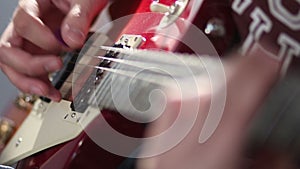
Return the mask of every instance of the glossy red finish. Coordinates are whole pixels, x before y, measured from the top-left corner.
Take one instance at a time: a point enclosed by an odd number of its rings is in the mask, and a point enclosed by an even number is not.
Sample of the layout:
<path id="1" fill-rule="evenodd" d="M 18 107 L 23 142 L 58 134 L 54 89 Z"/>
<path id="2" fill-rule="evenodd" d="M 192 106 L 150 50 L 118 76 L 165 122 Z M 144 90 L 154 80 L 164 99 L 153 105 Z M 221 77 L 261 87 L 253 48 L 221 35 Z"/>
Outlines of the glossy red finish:
<path id="1" fill-rule="evenodd" d="M 124 157 L 121 157 L 110 153 L 103 149 L 91 140 L 89 136 L 83 131 L 77 138 L 66 143 L 64 143 L 38 153 L 19 162 L 16 168 L 19 169 L 35 169 L 39 168 L 44 169 L 65 169 L 69 168 L 74 169 L 92 169 L 96 168 L 103 169 L 112 169 L 116 168 L 124 161 Z M 110 125 L 116 127 L 114 128 L 123 133 L 127 134 L 133 137 L 141 137 L 143 133 L 144 125 L 131 122 L 122 117 L 120 114 L 109 112 L 111 111 L 104 111 L 102 114 L 110 124 Z M 99 120 L 95 119 L 93 123 L 88 127 L 89 132 L 95 128 L 94 126 L 100 127 L 102 125 L 97 123 Z"/>
<path id="2" fill-rule="evenodd" d="M 124 29 L 121 34 L 131 34 L 142 35 L 146 40 L 144 44 L 139 48 L 146 49 L 162 49 L 170 51 L 174 51 L 178 44 L 178 40 L 174 41 L 160 36 L 161 33 L 165 32 L 157 30 L 159 24 L 161 20 L 164 15 L 163 13 L 151 12 L 150 7 L 152 0 L 143 0 L 140 4 L 140 6 L 130 21 L 130 22 Z M 194 0 L 190 0 L 186 8 L 180 17 L 187 21 L 191 10 L 193 7 Z M 186 33 L 189 25 L 181 25 L 176 23 L 180 31 L 180 34 L 172 34 L 172 38 L 181 39 L 181 36 Z M 168 5 L 174 4 L 175 0 L 161 0 L 160 3 Z M 165 45 L 165 41 L 168 41 L 168 46 Z M 172 31 L 172 29 L 168 29 L 167 31 Z M 161 38 L 160 41 L 156 39 Z M 188 21 L 192 23 L 192 20 Z"/>
<path id="3" fill-rule="evenodd" d="M 200 10 L 199 11 L 197 16 L 193 22 L 198 28 L 204 31 L 207 24 L 211 19 L 218 19 L 223 23 L 225 30 L 225 35 L 220 37 L 216 37 L 211 35 L 207 35 L 207 36 L 217 51 L 220 57 L 221 56 L 225 55 L 229 52 L 234 48 L 236 47 L 235 45 L 239 42 L 240 38 L 238 32 L 235 21 L 232 17 L 232 12 L 231 5 L 232 4 L 227 1 L 213 0 L 204 0 L 203 4 Z"/>
<path id="4" fill-rule="evenodd" d="M 37 168 L 46 169 L 50 168 L 53 169 L 65 169 L 69 168 L 76 169 L 83 169 L 95 168 L 112 169 L 117 168 L 124 161 L 124 157 L 117 156 L 108 152 L 97 145 L 91 140 L 85 132 L 83 132 L 76 138 L 66 143 L 61 144 L 47 150 L 45 150 L 23 160 L 17 165 L 17 169 L 33 169 Z M 178 45 L 176 42 L 167 47 L 160 43 L 152 40 L 156 36 L 155 31 L 148 31 L 157 26 L 164 14 L 158 13 L 149 13 L 140 15 L 141 13 L 150 12 L 150 4 L 153 0 L 142 0 L 135 14 L 127 25 L 123 30 L 121 34 L 131 34 L 142 35 L 146 40 L 140 47 L 144 49 L 154 49 L 174 50 Z M 119 131 L 130 136 L 141 137 L 143 136 L 144 126 L 143 124 L 134 123 L 124 118 L 117 113 L 112 113 L 108 111 L 104 111 L 102 114 L 109 123 L 113 127 Z M 193 6 L 193 0 L 191 0 L 183 14 L 180 16 L 187 19 Z M 189 28 L 186 24 L 180 26 L 181 35 L 187 32 Z M 171 4 L 176 0 L 160 0 L 160 3 Z M 96 125 L 98 119 L 96 119 L 89 127 L 89 129 L 93 130 L 93 125 Z M 197 22 L 203 27 L 204 24 L 199 17 Z M 207 17 L 202 12 L 203 21 L 208 21 Z M 219 52 L 224 52 L 224 50 L 228 44 L 225 44 Z M 215 40 L 218 45 L 220 40 Z M 204 12 L 209 12 L 204 10 Z M 210 2 L 217 1 L 215 0 Z"/>

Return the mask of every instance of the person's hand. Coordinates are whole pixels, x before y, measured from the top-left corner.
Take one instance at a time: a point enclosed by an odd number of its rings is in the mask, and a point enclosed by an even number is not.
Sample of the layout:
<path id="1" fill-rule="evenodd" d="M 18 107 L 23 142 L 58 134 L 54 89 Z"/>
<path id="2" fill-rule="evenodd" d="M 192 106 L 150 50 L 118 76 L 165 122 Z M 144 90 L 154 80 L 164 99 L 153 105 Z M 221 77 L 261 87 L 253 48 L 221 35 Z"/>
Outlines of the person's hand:
<path id="1" fill-rule="evenodd" d="M 15 11 L 11 22 L 2 35 L 0 46 L 0 67 L 14 85 L 23 92 L 45 96 L 55 101 L 59 101 L 61 97 L 60 93 L 53 87 L 48 79 L 49 73 L 59 70 L 62 66 L 62 60 L 56 55 L 63 50 L 69 50 L 81 47 L 84 42 L 90 26 L 95 17 L 105 5 L 107 0 L 20 0 L 19 4 Z"/>
<path id="2" fill-rule="evenodd" d="M 142 169 L 156 169 L 160 168 L 167 169 L 167 168 L 178 169 L 186 168 L 193 169 L 225 169 L 240 168 L 243 148 L 245 148 L 245 140 L 250 122 L 257 109 L 262 103 L 264 98 L 278 79 L 281 63 L 275 60 L 263 51 L 258 50 L 249 56 L 235 58 L 224 62 L 225 77 L 226 81 L 217 82 L 220 86 L 215 90 L 213 95 L 219 100 L 213 104 L 211 101 L 212 96 L 211 83 L 212 78 L 203 81 L 198 85 L 201 92 L 197 96 L 187 100 L 182 99 L 182 94 L 174 95 L 182 90 L 174 91 L 171 90 L 169 98 L 171 106 L 167 106 L 166 110 L 160 118 L 148 126 L 146 136 L 157 136 L 170 131 L 170 128 L 175 126 L 175 121 L 180 118 L 179 113 L 182 113 L 183 122 L 179 124 L 190 125 L 195 118 L 195 120 L 191 130 L 183 134 L 188 134 L 179 142 L 167 151 L 149 158 L 141 159 L 138 162 L 137 168 Z M 168 145 L 172 143 L 181 133 L 181 129 L 185 126 L 179 126 L 175 132 L 171 133 L 166 137 L 162 138 L 157 142 L 144 149 L 141 154 L 148 151 L 153 152 L 164 149 Z M 201 141 L 200 137 L 209 113 L 215 113 L 205 126 L 210 129 L 216 123 L 217 127 L 209 137 Z M 217 110 L 216 106 L 224 106 L 220 122 L 216 116 Z M 191 116 L 196 109 L 191 109 L 199 102 L 198 117 Z M 225 104 L 221 101 L 223 92 L 226 92 Z M 185 110 L 182 105 L 186 105 Z M 179 109 L 181 111 L 176 113 Z"/>

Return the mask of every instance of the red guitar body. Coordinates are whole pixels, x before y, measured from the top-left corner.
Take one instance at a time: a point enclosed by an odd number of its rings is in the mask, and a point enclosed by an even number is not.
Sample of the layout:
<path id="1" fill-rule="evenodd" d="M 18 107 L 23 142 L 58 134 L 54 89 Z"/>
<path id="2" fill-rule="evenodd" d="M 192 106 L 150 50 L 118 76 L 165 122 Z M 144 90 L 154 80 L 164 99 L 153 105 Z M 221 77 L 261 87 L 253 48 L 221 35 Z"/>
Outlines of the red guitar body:
<path id="1" fill-rule="evenodd" d="M 119 167 L 123 164 L 124 160 L 131 161 L 125 158 L 111 153 L 103 149 L 91 140 L 85 132 L 82 132 L 77 138 L 42 151 L 20 161 L 17 165 L 16 169 L 35 169 L 39 168 L 44 169 L 65 169 L 69 168 L 74 169 L 86 169 L 93 168 L 114 169 Z M 190 21 L 194 23 L 203 31 L 211 18 L 219 18 L 223 22 L 226 33 L 224 36 L 216 37 L 212 35 L 208 35 L 208 37 L 216 48 L 219 54 L 222 55 L 231 47 L 234 40 L 235 28 L 230 16 L 230 6 L 224 2 L 220 2 L 216 0 L 210 1 L 209 2 L 205 1 L 202 3 L 201 8 L 197 9 L 197 16 Z M 143 49 L 149 49 L 180 50 L 180 51 L 185 50 L 185 46 L 176 43 L 168 48 L 150 40 L 156 36 L 155 33 L 143 33 L 150 28 L 157 26 L 164 14 L 158 14 L 152 15 L 151 13 L 143 15 L 145 17 L 139 17 L 138 14 L 147 12 L 151 12 L 150 5 L 153 1 L 151 0 L 142 0 L 139 6 L 130 21 L 121 32 L 121 34 L 133 34 L 142 36 L 147 40 L 139 47 Z M 142 137 L 144 131 L 145 125 L 129 121 L 120 115 L 106 110 L 103 110 L 100 116 L 104 116 L 110 125 L 120 132 L 133 137 Z M 188 19 L 194 6 L 193 5 L 195 0 L 190 0 L 185 10 L 180 16 L 181 18 Z M 176 0 L 161 0 L 158 2 L 167 5 L 173 4 Z M 93 125 L 102 126 L 98 123 L 97 118 L 89 125 L 88 130 L 93 130 Z M 183 33 L 188 33 L 189 27 L 181 26 L 181 30 Z"/>

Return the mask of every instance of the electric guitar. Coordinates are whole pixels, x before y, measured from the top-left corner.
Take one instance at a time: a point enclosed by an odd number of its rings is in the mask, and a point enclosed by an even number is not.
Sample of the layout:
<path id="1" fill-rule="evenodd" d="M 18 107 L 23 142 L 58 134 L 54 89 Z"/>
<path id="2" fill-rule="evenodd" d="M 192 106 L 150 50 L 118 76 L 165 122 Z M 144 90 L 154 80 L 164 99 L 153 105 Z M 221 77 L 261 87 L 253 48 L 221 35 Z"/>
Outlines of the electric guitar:
<path id="1" fill-rule="evenodd" d="M 167 87 L 170 80 L 168 76 L 159 70 L 149 70 L 145 68 L 157 64 L 165 70 L 176 71 L 181 78 L 188 74 L 184 71 L 180 74 L 181 70 L 186 70 L 177 62 L 173 62 L 169 55 L 159 56 L 164 54 L 154 50 L 161 50 L 173 52 L 194 52 L 205 55 L 224 55 L 234 42 L 235 28 L 233 22 L 230 18 L 229 13 L 230 7 L 224 2 L 197 0 L 142 0 L 133 15 L 116 19 L 113 23 L 113 28 L 108 25 L 111 29 L 106 35 L 98 33 L 107 28 L 105 26 L 92 36 L 81 51 L 75 67 L 72 73 L 61 87 L 61 91 L 65 91 L 64 100 L 58 103 L 43 99 L 37 99 L 27 117 L 1 153 L 0 163 L 7 164 L 13 164 L 18 162 L 16 168 L 75 168 L 114 168 L 123 167 L 128 161 L 124 156 L 133 157 L 134 152 L 138 149 L 138 145 L 124 148 L 124 153 L 111 153 L 109 149 L 99 146 L 99 142 L 114 142 L 113 146 L 122 145 L 122 140 L 111 140 L 107 128 L 107 124 L 114 130 L 127 136 L 137 138 L 142 138 L 147 121 L 153 118 L 147 114 L 138 114 L 142 112 L 147 111 L 151 106 L 145 96 L 150 94 L 152 90 L 162 87 Z M 204 71 L 199 60 L 186 54 L 181 54 L 179 58 L 187 58 L 186 62 L 194 72 L 199 73 Z M 196 44 L 187 41 L 192 35 L 196 38 Z M 207 34 L 203 36 L 194 33 L 201 30 Z M 124 85 L 128 87 L 129 97 L 122 97 L 127 95 Z M 128 100 L 133 102 L 133 106 L 128 106 Z M 206 40 L 204 44 L 198 42 L 202 40 Z M 72 90 L 70 90 L 70 81 L 72 81 Z"/>

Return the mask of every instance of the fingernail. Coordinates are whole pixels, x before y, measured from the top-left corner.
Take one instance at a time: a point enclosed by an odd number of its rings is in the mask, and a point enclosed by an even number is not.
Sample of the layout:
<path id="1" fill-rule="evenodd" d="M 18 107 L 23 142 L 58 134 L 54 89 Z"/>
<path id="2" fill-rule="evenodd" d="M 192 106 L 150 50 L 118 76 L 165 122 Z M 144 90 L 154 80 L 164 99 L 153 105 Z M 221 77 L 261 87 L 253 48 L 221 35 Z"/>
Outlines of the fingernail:
<path id="1" fill-rule="evenodd" d="M 55 59 L 54 61 L 52 61 L 50 62 L 45 65 L 45 70 L 48 72 L 52 72 L 60 70 L 61 66 Z"/>
<path id="2" fill-rule="evenodd" d="M 70 25 L 67 24 L 65 25 L 67 33 L 69 39 L 75 43 L 82 43 L 84 41 L 85 37 L 84 33 L 80 30 L 76 28 L 70 26 Z"/>
<path id="3" fill-rule="evenodd" d="M 35 94 L 43 96 L 44 94 L 44 92 L 39 88 L 35 86 L 32 86 L 30 89 L 30 94 Z"/>

